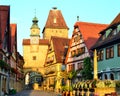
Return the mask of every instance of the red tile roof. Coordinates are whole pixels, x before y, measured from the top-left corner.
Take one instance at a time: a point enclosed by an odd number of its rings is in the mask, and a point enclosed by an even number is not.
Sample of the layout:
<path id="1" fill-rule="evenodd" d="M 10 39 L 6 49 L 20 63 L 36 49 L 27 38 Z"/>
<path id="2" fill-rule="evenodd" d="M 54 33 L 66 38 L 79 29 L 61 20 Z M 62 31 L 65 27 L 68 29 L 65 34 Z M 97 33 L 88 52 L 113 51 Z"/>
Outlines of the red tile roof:
<path id="1" fill-rule="evenodd" d="M 99 37 L 99 34 L 97 34 L 108 26 L 107 24 L 99 24 L 95 23 L 83 22 L 76 22 L 74 26 L 75 28 L 76 26 L 79 27 L 80 32 L 81 32 L 86 45 L 89 51 L 89 49 L 94 45 L 92 44 L 96 44 L 95 43 Z"/>
<path id="2" fill-rule="evenodd" d="M 9 31 L 10 17 L 10 6 L 4 6 L 0 5 L 0 50 L 2 47 L 2 42 L 4 38 L 4 34 L 7 27 L 8 29 L 7 30 Z"/>
<path id="3" fill-rule="evenodd" d="M 53 36 L 52 35 L 51 39 L 53 43 L 54 50 L 56 58 L 57 63 L 63 63 L 63 59 L 64 55 L 67 55 L 65 54 L 67 50 L 66 51 L 65 46 L 69 46 L 69 43 L 70 39 L 66 38 L 59 37 Z"/>
<path id="4" fill-rule="evenodd" d="M 50 10 L 47 21 L 45 27 L 46 28 L 63 28 L 68 29 L 68 26 L 67 26 L 65 21 L 60 10 L 54 9 L 55 10 Z M 54 19 L 56 19 L 56 23 L 54 23 Z M 44 30 L 43 31 L 44 33 Z"/>
<path id="5" fill-rule="evenodd" d="M 120 12 L 116 17 L 111 23 L 109 26 L 119 23 L 120 23 Z"/>
<path id="6" fill-rule="evenodd" d="M 49 40 L 43 39 L 39 39 L 39 45 L 49 45 Z M 23 45 L 30 45 L 30 39 L 23 39 Z"/>
<path id="7" fill-rule="evenodd" d="M 11 34 L 11 51 L 13 51 L 13 46 L 16 45 L 17 47 L 17 42 L 16 44 L 17 40 L 17 24 L 10 24 Z"/>

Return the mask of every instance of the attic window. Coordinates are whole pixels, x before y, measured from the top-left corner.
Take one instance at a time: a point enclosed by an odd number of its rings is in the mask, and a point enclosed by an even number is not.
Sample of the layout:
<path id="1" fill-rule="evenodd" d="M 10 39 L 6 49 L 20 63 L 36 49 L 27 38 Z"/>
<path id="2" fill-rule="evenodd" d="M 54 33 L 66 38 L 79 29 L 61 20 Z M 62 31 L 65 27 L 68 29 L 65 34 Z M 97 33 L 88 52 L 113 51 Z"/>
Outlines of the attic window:
<path id="1" fill-rule="evenodd" d="M 108 36 L 112 30 L 113 29 L 108 29 L 106 32 L 106 37 L 108 37 Z"/>
<path id="2" fill-rule="evenodd" d="M 120 23 L 117 27 L 117 33 L 120 32 Z"/>
<path id="3" fill-rule="evenodd" d="M 75 32 L 79 32 L 79 28 L 77 28 L 76 27 Z"/>
<path id="4" fill-rule="evenodd" d="M 55 16 L 53 22 L 56 23 L 56 18 Z"/>

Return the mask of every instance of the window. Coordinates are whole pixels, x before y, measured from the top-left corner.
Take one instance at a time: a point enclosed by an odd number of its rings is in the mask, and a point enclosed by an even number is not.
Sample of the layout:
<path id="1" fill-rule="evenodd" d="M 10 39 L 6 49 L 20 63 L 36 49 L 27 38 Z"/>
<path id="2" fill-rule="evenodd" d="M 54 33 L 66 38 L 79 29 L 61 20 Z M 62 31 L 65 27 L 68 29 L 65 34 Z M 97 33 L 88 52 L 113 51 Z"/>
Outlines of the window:
<path id="1" fill-rule="evenodd" d="M 117 27 L 117 33 L 120 32 L 120 23 Z"/>
<path id="2" fill-rule="evenodd" d="M 107 75 L 105 73 L 104 77 L 107 81 Z"/>
<path id="3" fill-rule="evenodd" d="M 3 58 L 3 56 L 0 52 L 0 60 L 4 59 Z"/>
<path id="4" fill-rule="evenodd" d="M 75 28 L 75 32 L 79 32 L 79 28 Z"/>
<path id="5" fill-rule="evenodd" d="M 120 44 L 118 44 L 118 55 L 120 58 Z"/>
<path id="6" fill-rule="evenodd" d="M 108 37 L 108 36 L 112 30 L 113 29 L 108 29 L 106 32 L 106 37 Z"/>
<path id="7" fill-rule="evenodd" d="M 112 35 L 116 35 L 117 34 L 117 30 L 115 29 L 114 28 L 113 33 Z"/>
<path id="8" fill-rule="evenodd" d="M 76 65 L 73 64 L 69 65 L 68 69 L 69 67 L 68 71 L 70 71 L 75 70 L 75 66 Z"/>
<path id="9" fill-rule="evenodd" d="M 83 63 L 78 63 L 77 65 L 77 69 L 80 70 L 82 69 Z"/>
<path id="10" fill-rule="evenodd" d="M 36 56 L 33 56 L 33 60 L 36 60 Z"/>
<path id="11" fill-rule="evenodd" d="M 111 78 L 109 79 L 114 80 L 114 76 L 111 72 L 110 77 Z"/>
<path id="12" fill-rule="evenodd" d="M 76 54 L 76 50 L 72 50 L 74 51 L 71 51 L 71 55 L 73 58 Z"/>
<path id="13" fill-rule="evenodd" d="M 98 61 L 103 60 L 103 50 L 99 50 L 97 51 Z"/>
<path id="14" fill-rule="evenodd" d="M 76 49 L 78 50 L 78 54 L 80 54 L 80 55 L 85 53 L 85 47 L 81 47 L 83 48 Z"/>
<path id="15" fill-rule="evenodd" d="M 85 47 L 82 47 L 81 50 L 82 50 L 82 54 L 85 53 Z"/>
<path id="16" fill-rule="evenodd" d="M 111 48 L 106 48 L 106 59 L 113 58 L 114 56 L 114 47 L 109 47 Z"/>
<path id="17" fill-rule="evenodd" d="M 76 35 L 74 38 L 74 42 L 76 42 L 80 41 L 81 38 L 82 40 L 82 35 Z"/>

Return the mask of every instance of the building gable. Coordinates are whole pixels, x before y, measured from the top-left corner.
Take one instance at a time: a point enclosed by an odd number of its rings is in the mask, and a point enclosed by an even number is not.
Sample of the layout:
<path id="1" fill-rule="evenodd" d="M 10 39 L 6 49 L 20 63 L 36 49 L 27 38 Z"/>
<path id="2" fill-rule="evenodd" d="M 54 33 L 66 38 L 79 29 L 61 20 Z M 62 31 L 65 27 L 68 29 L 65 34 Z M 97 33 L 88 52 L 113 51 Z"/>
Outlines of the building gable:
<path id="1" fill-rule="evenodd" d="M 5 42 L 4 41 L 6 36 L 9 35 L 7 39 L 10 39 L 10 30 L 9 29 L 10 26 L 9 25 L 10 24 L 10 18 L 9 18 L 10 17 L 10 6 L 2 6 L 2 5 L 0 5 L 0 49 L 2 49 L 3 48 L 3 45 L 5 45 L 6 46 Z M 7 41 L 8 44 L 10 44 L 10 40 Z M 7 32 L 7 34 L 5 35 L 5 32 Z M 10 48 L 8 50 L 10 50 Z M 8 42 L 9 41 L 9 43 Z M 4 44 L 3 44 L 4 43 Z M 9 45 L 10 46 L 10 45 Z"/>
<path id="2" fill-rule="evenodd" d="M 100 32 L 101 35 L 97 42 L 93 45 L 91 49 L 92 49 L 92 50 L 96 48 L 103 47 L 113 44 L 118 43 L 120 39 L 120 21 L 119 17 L 120 19 L 120 15 L 119 13 L 117 17 L 116 15 L 116 17 L 106 29 Z"/>

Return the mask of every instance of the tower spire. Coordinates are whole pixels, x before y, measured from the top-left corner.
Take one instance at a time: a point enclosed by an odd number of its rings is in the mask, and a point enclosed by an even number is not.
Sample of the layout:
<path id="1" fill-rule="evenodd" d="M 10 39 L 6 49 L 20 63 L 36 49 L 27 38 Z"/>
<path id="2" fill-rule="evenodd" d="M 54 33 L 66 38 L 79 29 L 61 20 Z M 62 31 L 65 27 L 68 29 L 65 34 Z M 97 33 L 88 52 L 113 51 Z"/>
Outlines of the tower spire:
<path id="1" fill-rule="evenodd" d="M 31 32 L 30 36 L 35 36 L 40 37 L 40 29 L 38 25 L 38 18 L 36 16 L 36 8 L 34 11 L 35 15 L 33 19 L 32 20 L 32 21 L 33 22 L 31 27 L 30 30 L 31 28 Z"/>
<path id="2" fill-rule="evenodd" d="M 31 29 L 36 28 L 40 29 L 39 28 L 38 24 L 38 20 L 36 16 L 36 9 L 34 9 L 34 13 L 35 15 L 32 21 L 33 23 L 31 27 Z"/>

